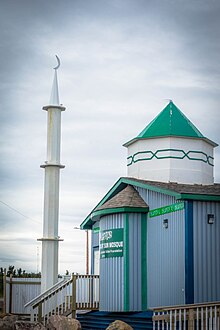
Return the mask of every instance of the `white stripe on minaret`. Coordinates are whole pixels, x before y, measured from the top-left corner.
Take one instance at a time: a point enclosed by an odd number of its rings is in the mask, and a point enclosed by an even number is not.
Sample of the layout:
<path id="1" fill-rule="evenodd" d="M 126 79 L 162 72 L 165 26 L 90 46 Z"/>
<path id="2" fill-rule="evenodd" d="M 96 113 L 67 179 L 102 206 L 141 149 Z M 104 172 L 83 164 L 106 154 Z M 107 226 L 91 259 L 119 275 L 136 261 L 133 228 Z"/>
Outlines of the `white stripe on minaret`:
<path id="1" fill-rule="evenodd" d="M 41 280 L 41 292 L 45 291 L 58 282 L 58 255 L 59 241 L 61 241 L 58 235 L 59 211 L 59 191 L 60 169 L 66 167 L 60 164 L 61 125 L 61 112 L 65 110 L 65 107 L 59 105 L 59 96 L 57 74 L 57 70 L 59 66 L 59 60 L 58 65 L 55 69 L 54 77 L 51 94 L 50 104 L 42 108 L 47 111 L 47 159 L 41 167 L 45 169 L 44 198 L 43 236 L 43 238 L 39 239 L 42 243 L 42 257 Z"/>

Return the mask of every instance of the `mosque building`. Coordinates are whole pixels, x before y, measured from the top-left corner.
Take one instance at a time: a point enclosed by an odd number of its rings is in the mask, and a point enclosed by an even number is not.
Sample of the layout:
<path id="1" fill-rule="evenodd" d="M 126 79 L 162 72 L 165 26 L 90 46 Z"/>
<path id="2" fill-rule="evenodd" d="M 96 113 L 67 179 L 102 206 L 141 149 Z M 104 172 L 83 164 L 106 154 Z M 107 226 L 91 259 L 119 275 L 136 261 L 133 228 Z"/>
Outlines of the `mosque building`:
<path id="1" fill-rule="evenodd" d="M 81 224 L 81 230 L 91 230 L 91 272 L 95 274 L 100 273 L 100 311 L 119 312 L 145 311 L 152 307 L 178 305 L 214 301 L 220 300 L 220 261 L 219 257 L 220 245 L 220 184 L 214 183 L 213 171 L 214 167 L 214 149 L 218 145 L 202 134 L 171 100 L 168 105 L 147 125 L 139 135 L 124 144 L 128 151 L 127 160 L 127 176 L 119 179 L 106 194 Z"/>
<path id="2" fill-rule="evenodd" d="M 30 315 L 31 320 L 46 324 L 50 316 L 54 314 L 77 317 L 85 329 L 106 329 L 105 325 L 118 318 L 134 325 L 134 329 L 155 329 L 155 322 L 163 321 L 162 326 L 158 323 L 157 329 L 164 328 L 164 320 L 172 329 L 174 322 L 180 329 L 183 322 L 190 330 L 197 319 L 197 328 L 205 322 L 216 326 L 209 329 L 219 329 L 220 319 L 219 313 L 220 303 L 220 239 L 220 183 L 214 183 L 214 148 L 219 146 L 200 132 L 172 101 L 135 137 L 124 144 L 127 149 L 127 177 L 121 177 L 103 197 L 81 224 L 81 230 L 91 231 L 91 247 L 90 274 L 73 274 L 58 280 L 58 252 L 61 239 L 58 232 L 59 214 L 59 192 L 60 170 L 66 167 L 60 162 L 61 136 L 61 113 L 66 109 L 60 104 L 57 77 L 60 60 L 56 55 L 58 64 L 55 68 L 51 97 L 48 105 L 43 107 L 47 114 L 47 160 L 41 166 L 45 171 L 44 200 L 43 237 L 39 239 L 42 243 L 41 294 L 37 293 L 33 285 L 39 286 L 40 282 L 24 283 L 5 279 L 5 287 L 4 310 L 9 313 Z"/>

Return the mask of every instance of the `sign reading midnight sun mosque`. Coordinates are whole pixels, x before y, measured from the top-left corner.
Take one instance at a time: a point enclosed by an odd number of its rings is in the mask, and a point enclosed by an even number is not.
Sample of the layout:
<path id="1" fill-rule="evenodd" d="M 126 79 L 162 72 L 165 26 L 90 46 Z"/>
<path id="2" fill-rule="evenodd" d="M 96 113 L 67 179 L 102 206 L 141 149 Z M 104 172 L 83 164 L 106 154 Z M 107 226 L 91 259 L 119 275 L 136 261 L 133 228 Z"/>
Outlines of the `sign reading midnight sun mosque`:
<path id="1" fill-rule="evenodd" d="M 101 258 L 122 257 L 123 255 L 124 244 L 123 235 L 123 228 L 121 228 L 117 229 L 105 230 L 101 232 L 100 243 L 100 258 Z"/>

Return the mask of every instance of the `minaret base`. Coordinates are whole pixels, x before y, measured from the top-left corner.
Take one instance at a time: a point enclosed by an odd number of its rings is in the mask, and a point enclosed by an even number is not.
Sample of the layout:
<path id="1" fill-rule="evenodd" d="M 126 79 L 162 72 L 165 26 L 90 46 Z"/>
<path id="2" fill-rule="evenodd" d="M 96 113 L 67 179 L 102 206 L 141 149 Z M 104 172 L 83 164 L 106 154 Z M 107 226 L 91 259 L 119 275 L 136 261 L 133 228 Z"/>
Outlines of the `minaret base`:
<path id="1" fill-rule="evenodd" d="M 55 284 L 58 282 L 58 257 L 59 241 L 63 241 L 63 239 L 57 238 L 40 238 L 42 239 L 38 239 L 38 241 L 42 241 L 42 257 L 43 255 L 41 274 L 41 292 L 44 292 L 50 288 Z"/>

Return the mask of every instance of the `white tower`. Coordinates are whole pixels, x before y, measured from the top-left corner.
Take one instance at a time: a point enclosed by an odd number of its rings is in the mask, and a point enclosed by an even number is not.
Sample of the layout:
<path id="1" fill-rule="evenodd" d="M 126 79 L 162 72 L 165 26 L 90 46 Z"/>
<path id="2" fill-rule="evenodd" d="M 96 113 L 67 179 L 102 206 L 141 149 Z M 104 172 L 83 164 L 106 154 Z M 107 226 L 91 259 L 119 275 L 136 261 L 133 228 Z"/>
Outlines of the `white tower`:
<path id="1" fill-rule="evenodd" d="M 58 64 L 55 68 L 54 78 L 49 105 L 43 107 L 43 110 L 47 111 L 48 122 L 47 131 L 47 159 L 41 167 L 45 169 L 44 198 L 44 209 L 43 232 L 43 238 L 39 239 L 42 243 L 42 247 L 41 288 L 41 292 L 43 292 L 58 282 L 58 253 L 59 241 L 61 241 L 58 235 L 59 202 L 59 187 L 60 169 L 66 167 L 60 164 L 61 122 L 61 112 L 65 110 L 65 107 L 61 106 L 59 102 L 59 97 L 57 75 L 57 70 L 61 64 L 57 55 Z"/>
<path id="2" fill-rule="evenodd" d="M 214 163 L 214 149 L 218 144 L 205 137 L 179 109 L 175 105 L 171 100 L 168 105 L 160 112 L 156 118 L 152 120 L 138 136 L 123 145 L 128 148 L 127 167 L 127 176 L 145 180 L 165 182 L 174 182 L 186 184 L 199 184 L 208 185 L 214 183 L 213 171 Z"/>

